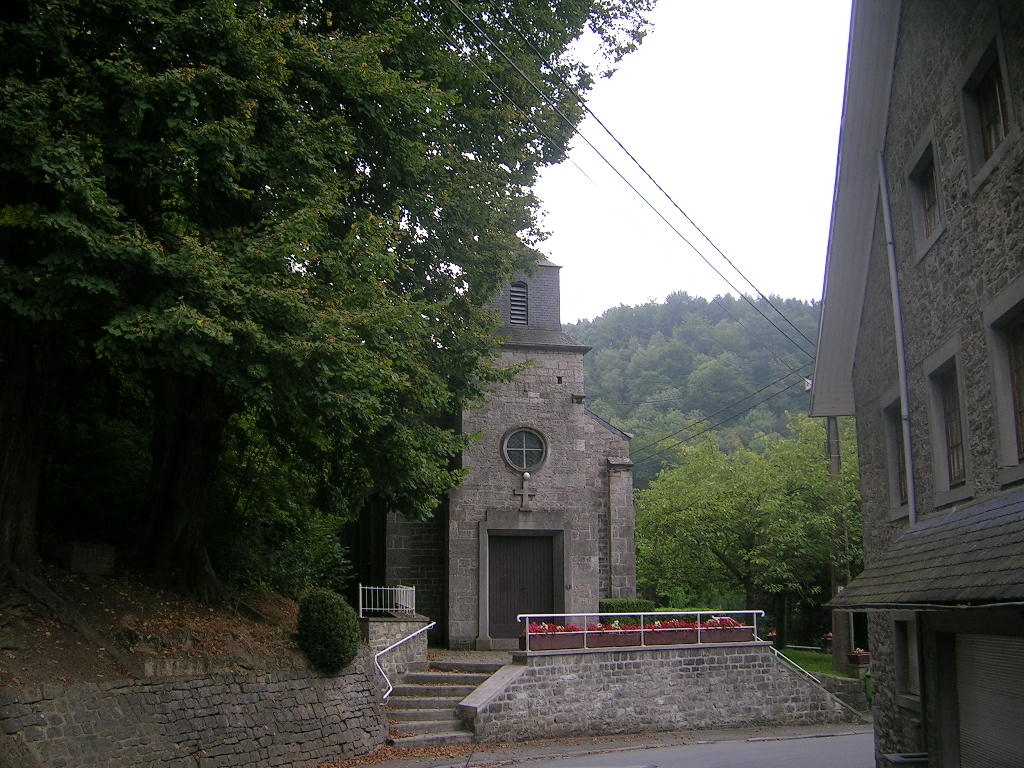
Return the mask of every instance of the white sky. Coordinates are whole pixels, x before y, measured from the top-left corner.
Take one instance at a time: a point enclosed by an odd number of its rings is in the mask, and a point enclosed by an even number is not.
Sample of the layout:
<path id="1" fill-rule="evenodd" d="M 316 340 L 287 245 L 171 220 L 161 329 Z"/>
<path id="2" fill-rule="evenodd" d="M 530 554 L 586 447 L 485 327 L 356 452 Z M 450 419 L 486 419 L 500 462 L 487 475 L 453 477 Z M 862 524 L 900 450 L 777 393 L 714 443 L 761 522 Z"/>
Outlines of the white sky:
<path id="1" fill-rule="evenodd" d="M 661 0 L 653 16 L 654 29 L 611 79 L 597 82 L 589 97 L 589 107 L 674 200 L 763 294 L 814 300 L 821 296 L 841 115 L 851 0 Z M 542 223 L 551 236 L 539 248 L 561 267 L 562 322 L 596 317 L 610 307 L 660 301 L 676 290 L 708 298 L 734 291 L 577 136 L 568 161 L 545 171 L 536 190 L 548 212 Z M 580 130 L 742 293 L 755 294 L 652 185 L 591 117 Z"/>

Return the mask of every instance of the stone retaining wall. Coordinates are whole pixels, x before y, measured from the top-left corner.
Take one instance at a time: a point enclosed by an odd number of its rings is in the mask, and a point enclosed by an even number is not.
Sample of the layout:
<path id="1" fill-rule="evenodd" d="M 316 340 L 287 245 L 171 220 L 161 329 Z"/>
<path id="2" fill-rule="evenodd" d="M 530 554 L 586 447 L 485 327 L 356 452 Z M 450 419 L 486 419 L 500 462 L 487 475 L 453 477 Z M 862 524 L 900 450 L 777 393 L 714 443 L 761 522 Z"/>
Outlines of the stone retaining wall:
<path id="1" fill-rule="evenodd" d="M 430 621 L 420 615 L 415 618 L 404 619 L 381 617 L 371 617 L 363 621 L 364 635 L 370 649 L 371 655 L 381 651 L 428 625 Z M 412 669 L 420 668 L 426 665 L 429 632 L 422 633 L 395 648 L 380 658 L 379 663 L 393 684 L 401 674 Z M 382 695 L 387 687 L 386 683 L 375 670 L 377 688 Z"/>
<path id="2" fill-rule="evenodd" d="M 866 713 L 870 711 L 871 707 L 867 699 L 864 680 L 856 678 L 847 678 L 824 674 L 815 676 L 823 687 L 855 710 Z"/>
<path id="3" fill-rule="evenodd" d="M 650 648 L 550 652 L 518 655 L 521 664 L 509 665 L 462 703 L 462 716 L 474 726 L 478 741 L 502 741 L 582 735 L 704 729 L 757 725 L 789 725 L 844 721 L 854 717 L 837 699 L 775 658 L 768 643 Z"/>
<path id="4" fill-rule="evenodd" d="M 365 754 L 385 744 L 388 728 L 379 696 L 371 655 L 365 650 L 340 676 L 322 677 L 310 672 L 276 672 L 264 674 L 221 673 L 198 678 L 153 678 L 0 690 L 0 726 L 9 737 L 18 739 L 40 767 L 147 768 L 206 768 L 236 766 L 304 768 L 337 759 Z"/>

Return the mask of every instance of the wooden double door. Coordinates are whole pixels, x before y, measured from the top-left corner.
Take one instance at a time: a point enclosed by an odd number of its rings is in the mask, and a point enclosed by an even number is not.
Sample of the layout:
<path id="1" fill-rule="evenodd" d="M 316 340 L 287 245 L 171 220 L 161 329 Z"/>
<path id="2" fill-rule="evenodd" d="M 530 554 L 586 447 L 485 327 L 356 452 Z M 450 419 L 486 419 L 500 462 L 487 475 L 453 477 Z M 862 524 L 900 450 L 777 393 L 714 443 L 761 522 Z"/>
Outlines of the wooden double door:
<path id="1" fill-rule="evenodd" d="M 560 569 L 556 569 L 556 541 L 552 535 L 492 535 L 488 543 L 489 570 L 488 577 L 489 636 L 493 638 L 516 638 L 523 628 L 515 618 L 519 613 L 548 614 L 555 612 L 556 576 L 561 583 Z"/>

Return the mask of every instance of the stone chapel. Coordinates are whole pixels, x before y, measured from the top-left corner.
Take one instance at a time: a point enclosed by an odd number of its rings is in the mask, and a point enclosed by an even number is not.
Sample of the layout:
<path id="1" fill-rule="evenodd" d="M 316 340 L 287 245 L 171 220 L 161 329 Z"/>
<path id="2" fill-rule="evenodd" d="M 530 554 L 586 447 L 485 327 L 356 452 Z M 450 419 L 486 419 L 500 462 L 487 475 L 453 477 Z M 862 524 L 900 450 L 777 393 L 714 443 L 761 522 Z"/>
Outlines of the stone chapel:
<path id="1" fill-rule="evenodd" d="M 632 462 L 629 457 L 629 436 L 590 412 L 585 405 L 583 357 L 589 349 L 561 331 L 559 267 L 544 258 L 531 275 L 519 274 L 493 303 L 500 314 L 500 365 L 528 364 L 510 384 L 496 385 L 484 404 L 461 414 L 461 430 L 479 436 L 460 458 L 468 475 L 430 522 L 409 522 L 392 513 L 375 537 L 386 552 L 385 562 L 375 569 L 385 584 L 417 587 L 417 611 L 438 623 L 430 642 L 460 649 L 513 648 L 522 628 L 515 618 L 519 613 L 596 613 L 600 598 L 636 596 Z"/>

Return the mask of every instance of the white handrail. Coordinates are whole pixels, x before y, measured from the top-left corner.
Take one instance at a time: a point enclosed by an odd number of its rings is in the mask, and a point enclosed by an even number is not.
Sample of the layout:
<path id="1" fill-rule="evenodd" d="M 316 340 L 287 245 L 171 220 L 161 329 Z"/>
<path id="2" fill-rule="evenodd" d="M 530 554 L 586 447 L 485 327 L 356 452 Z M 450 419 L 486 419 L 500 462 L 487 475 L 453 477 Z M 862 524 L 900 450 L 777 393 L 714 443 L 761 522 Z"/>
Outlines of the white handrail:
<path id="1" fill-rule="evenodd" d="M 825 687 L 819 678 L 786 656 L 773 646 L 768 647 L 775 655 L 780 660 L 791 669 L 803 674 L 807 678 L 818 688 L 822 689 L 845 708 L 858 715 L 863 717 L 864 713 L 858 710 Z"/>
<path id="2" fill-rule="evenodd" d="M 374 663 L 387 685 L 387 690 L 382 697 L 386 702 L 393 690 L 393 685 L 385 672 L 379 662 L 379 658 L 399 646 L 419 635 L 433 628 L 437 623 L 432 621 L 427 625 L 417 630 L 375 654 L 374 659 Z"/>
<path id="3" fill-rule="evenodd" d="M 769 646 L 770 650 L 785 664 L 791 668 L 801 673 L 812 681 L 817 687 L 823 687 L 820 681 L 818 678 L 795 662 L 787 657 L 773 646 Z"/>
<path id="4" fill-rule="evenodd" d="M 639 618 L 639 627 L 640 645 L 645 645 L 643 630 L 663 619 L 678 617 L 696 617 L 697 642 L 701 643 L 701 632 L 707 629 L 701 626 L 703 618 L 712 618 L 742 616 L 752 621 L 753 634 L 754 640 L 760 640 L 757 629 L 757 619 L 765 615 L 763 610 L 740 610 L 736 611 L 718 610 L 708 611 L 666 611 L 648 612 L 640 611 L 613 613 L 595 613 L 537 614 L 517 614 L 517 621 L 526 623 L 527 650 L 530 650 L 530 639 L 533 634 L 530 630 L 531 620 L 559 619 L 563 620 L 583 618 L 583 625 L 578 632 L 583 635 L 585 647 L 587 637 L 596 632 L 588 628 L 589 620 L 594 619 L 599 624 L 603 619 L 621 617 Z"/>

